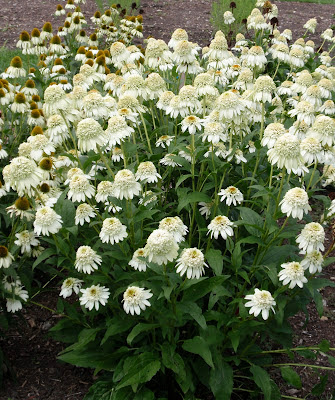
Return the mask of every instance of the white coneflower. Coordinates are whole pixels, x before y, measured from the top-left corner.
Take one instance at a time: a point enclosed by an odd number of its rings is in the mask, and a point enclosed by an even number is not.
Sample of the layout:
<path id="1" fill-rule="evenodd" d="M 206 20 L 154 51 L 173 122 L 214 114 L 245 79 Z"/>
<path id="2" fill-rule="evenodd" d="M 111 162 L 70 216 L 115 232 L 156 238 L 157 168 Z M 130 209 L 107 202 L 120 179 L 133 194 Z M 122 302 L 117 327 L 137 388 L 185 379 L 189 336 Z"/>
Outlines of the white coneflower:
<path id="1" fill-rule="evenodd" d="M 172 48 L 175 48 L 176 44 L 181 41 L 186 40 L 188 40 L 188 35 L 186 31 L 183 29 L 179 28 L 175 30 L 172 35 L 171 38 L 168 43 L 168 46 Z"/>
<path id="2" fill-rule="evenodd" d="M 8 269 L 10 265 L 11 265 L 14 260 L 14 259 L 13 255 L 9 252 L 6 246 L 0 245 L 0 268 Z"/>
<path id="3" fill-rule="evenodd" d="M 224 24 L 230 25 L 231 24 L 235 21 L 235 19 L 231 11 L 228 11 L 224 12 L 223 16 L 224 20 Z"/>
<path id="4" fill-rule="evenodd" d="M 296 116 L 299 122 L 303 121 L 307 124 L 311 126 L 315 119 L 315 110 L 314 106 L 310 103 L 304 100 L 303 100 L 299 102 L 298 102 L 294 109 L 289 111 L 288 115 L 292 116 Z"/>
<path id="5" fill-rule="evenodd" d="M 124 155 L 123 154 L 122 149 L 116 146 L 112 148 L 112 161 L 115 162 L 119 162 L 124 159 Z"/>
<path id="6" fill-rule="evenodd" d="M 307 89 L 301 96 L 302 100 L 305 100 L 311 104 L 316 108 L 319 108 L 322 104 L 322 93 L 320 87 L 317 85 L 313 85 L 308 88 Z"/>
<path id="7" fill-rule="evenodd" d="M 215 95 L 216 95 L 215 84 L 215 82 L 213 76 L 209 73 L 201 73 L 195 77 L 193 84 L 196 90 L 198 96 Z"/>
<path id="8" fill-rule="evenodd" d="M 182 132 L 185 132 L 187 129 L 190 134 L 195 134 L 197 130 L 200 131 L 202 127 L 202 123 L 203 121 L 198 117 L 193 115 L 189 115 L 182 120 L 181 124 L 181 128 Z"/>
<path id="9" fill-rule="evenodd" d="M 166 91 L 161 94 L 157 103 L 156 102 L 156 107 L 159 109 L 166 111 L 171 101 L 171 99 L 176 95 L 171 91 Z"/>
<path id="10" fill-rule="evenodd" d="M 285 133 L 278 138 L 273 148 L 267 151 L 269 161 L 272 165 L 276 164 L 280 168 L 285 167 L 289 173 L 292 171 L 296 174 L 300 176 L 309 171 L 304 165 L 304 161 L 301 154 L 300 149 L 300 144 L 298 139 L 294 136 L 289 133 Z"/>
<path id="11" fill-rule="evenodd" d="M 28 110 L 28 103 L 27 103 L 25 95 L 22 93 L 16 93 L 14 99 L 13 103 L 12 103 L 10 108 L 13 113 L 19 113 L 23 114 L 27 112 Z"/>
<path id="12" fill-rule="evenodd" d="M 115 42 L 111 45 L 110 49 L 110 53 L 112 62 L 117 68 L 121 68 L 124 63 L 126 63 L 129 58 L 130 54 L 126 47 L 123 43 L 119 42 Z"/>
<path id="13" fill-rule="evenodd" d="M 280 281 L 283 281 L 283 285 L 285 285 L 289 284 L 289 288 L 292 289 L 297 285 L 301 288 L 303 287 L 303 284 L 308 282 L 307 278 L 304 275 L 304 270 L 302 266 L 299 262 L 289 262 L 281 265 L 283 269 L 279 272 L 278 276 Z"/>
<path id="14" fill-rule="evenodd" d="M 52 208 L 46 206 L 41 208 L 36 211 L 34 226 L 34 232 L 38 235 L 42 234 L 47 236 L 57 233 L 61 229 L 62 225 L 62 220 L 61 216 L 56 213 Z"/>
<path id="15" fill-rule="evenodd" d="M 158 182 L 158 179 L 162 179 L 161 175 L 159 174 L 158 173 L 155 166 L 152 162 L 148 161 L 147 162 L 143 162 L 139 164 L 137 171 L 135 175 L 136 180 L 140 180 L 144 183 L 153 183 Z"/>
<path id="16" fill-rule="evenodd" d="M 92 118 L 96 120 L 100 119 L 101 118 L 107 118 L 109 115 L 109 110 L 105 103 L 104 99 L 98 91 L 92 90 L 87 95 L 83 97 L 82 102 L 82 107 L 86 117 L 88 118 Z"/>
<path id="17" fill-rule="evenodd" d="M 331 165 L 325 165 L 323 169 L 323 175 L 326 180 L 324 181 L 322 185 L 325 186 L 326 186 L 335 182 L 335 167 L 334 167 Z"/>
<path id="18" fill-rule="evenodd" d="M 187 226 L 186 226 L 178 216 L 174 217 L 167 217 L 161 220 L 159 224 L 159 229 L 165 230 L 169 232 L 173 235 L 176 242 L 179 243 L 185 240 L 184 237 L 187 234 L 188 230 Z"/>
<path id="19" fill-rule="evenodd" d="M 229 207 L 232 203 L 235 206 L 242 203 L 244 198 L 243 199 L 243 195 L 239 189 L 234 186 L 230 186 L 225 189 L 223 189 L 217 194 L 221 197 L 222 195 L 221 200 L 222 201 L 226 200 L 226 203 Z"/>
<path id="20" fill-rule="evenodd" d="M 113 218 L 108 218 L 103 221 L 103 225 L 99 235 L 100 238 L 103 243 L 110 243 L 113 245 L 114 243 L 118 243 L 122 241 L 129 235 L 126 231 L 126 226 L 121 223 L 119 219 L 112 217 Z"/>
<path id="21" fill-rule="evenodd" d="M 281 211 L 289 217 L 290 215 L 294 218 L 302 219 L 304 213 L 308 214 L 308 212 L 312 210 L 308 203 L 308 195 L 304 189 L 300 188 L 293 188 L 288 190 L 284 196 L 283 200 L 279 203 L 281 206 Z"/>
<path id="22" fill-rule="evenodd" d="M 313 77 L 306 69 L 298 74 L 293 85 L 292 86 L 292 91 L 298 93 L 304 93 L 312 84 L 313 86 Z"/>
<path id="23" fill-rule="evenodd" d="M 28 300 L 29 296 L 28 297 L 28 292 L 25 290 L 21 284 L 17 285 L 15 285 L 14 290 L 14 294 L 13 298 L 6 298 L 6 307 L 8 312 L 15 312 L 21 309 L 22 309 L 22 304 L 21 299 L 25 302 Z"/>
<path id="24" fill-rule="evenodd" d="M 329 100 L 325 101 L 321 107 L 320 106 L 319 112 L 321 112 L 327 115 L 335 115 L 335 104 L 332 100 Z"/>
<path id="25" fill-rule="evenodd" d="M 317 22 L 316 18 L 311 18 L 313 19 L 310 19 L 305 23 L 303 27 L 308 31 L 312 33 L 316 33 L 315 32 L 317 26 Z"/>
<path id="26" fill-rule="evenodd" d="M 15 56 L 11 61 L 10 65 L 7 69 L 6 71 L 9 77 L 12 78 L 16 78 L 25 77 L 27 73 L 23 66 L 21 58 L 19 56 Z"/>
<path id="27" fill-rule="evenodd" d="M 263 103 L 267 102 L 271 103 L 272 98 L 272 94 L 276 88 L 276 86 L 271 77 L 267 75 L 263 75 L 263 76 L 258 77 L 255 82 L 253 88 L 253 100 L 257 102 L 263 102 Z"/>
<path id="28" fill-rule="evenodd" d="M 261 312 L 263 320 L 267 320 L 269 316 L 269 311 L 271 310 L 275 313 L 274 307 L 276 304 L 276 302 L 269 291 L 265 290 L 260 290 L 256 288 L 254 294 L 245 296 L 245 300 L 249 300 L 245 305 L 245 307 L 251 307 L 248 314 L 253 314 L 256 318 Z"/>
<path id="29" fill-rule="evenodd" d="M 156 147 L 160 147 L 161 146 L 163 148 L 167 148 L 172 142 L 175 137 L 176 136 L 165 135 L 161 135 L 163 136 L 159 137 L 156 143 Z"/>
<path id="30" fill-rule="evenodd" d="M 122 299 L 124 309 L 127 314 L 131 313 L 131 316 L 135 314 L 140 315 L 142 309 L 144 311 L 147 307 L 152 306 L 148 300 L 148 299 L 152 297 L 152 293 L 148 290 L 135 286 L 129 286 L 123 295 L 123 301 Z"/>
<path id="31" fill-rule="evenodd" d="M 304 66 L 304 52 L 301 50 L 297 48 L 293 48 L 290 50 L 289 57 L 289 64 L 293 67 L 295 67 L 300 68 Z"/>
<path id="32" fill-rule="evenodd" d="M 21 247 L 21 252 L 22 254 L 26 253 L 30 254 L 33 246 L 38 246 L 40 243 L 38 239 L 36 237 L 34 232 L 26 230 L 20 232 L 15 234 L 17 240 L 14 242 L 16 245 Z"/>
<path id="33" fill-rule="evenodd" d="M 44 98 L 43 111 L 47 118 L 48 117 L 55 114 L 59 114 L 61 111 L 65 112 L 70 106 L 70 102 L 64 90 L 60 86 L 56 85 L 52 85 L 45 89 Z"/>
<path id="34" fill-rule="evenodd" d="M 199 210 L 200 214 L 205 216 L 206 219 L 208 219 L 211 213 L 211 209 L 213 205 L 212 203 L 200 202 L 197 204 L 200 206 Z"/>
<path id="35" fill-rule="evenodd" d="M 82 203 L 77 207 L 76 211 L 75 220 L 75 224 L 78 225 L 78 224 L 82 226 L 85 222 L 89 223 L 92 217 L 93 219 L 96 215 L 96 208 L 94 208 L 90 205 L 86 203 Z"/>
<path id="36" fill-rule="evenodd" d="M 243 153 L 241 149 L 236 149 L 234 154 L 231 150 L 228 152 L 227 153 L 227 160 L 230 161 L 235 157 L 235 162 L 238 164 L 242 163 L 240 162 L 246 163 L 247 161 L 247 159 L 245 158 Z"/>
<path id="37" fill-rule="evenodd" d="M 33 219 L 34 215 L 30 206 L 29 201 L 26 197 L 19 197 L 15 202 L 14 204 L 6 208 L 7 213 L 13 218 L 15 216 L 20 218 L 21 219 L 25 218 L 29 221 Z"/>
<path id="38" fill-rule="evenodd" d="M 76 202 L 80 202 L 85 201 L 86 196 L 89 199 L 93 197 L 95 193 L 95 189 L 93 185 L 92 186 L 86 176 L 81 174 L 78 174 L 73 176 L 70 180 L 69 185 L 69 190 L 67 194 L 67 196 L 71 201 Z"/>
<path id="39" fill-rule="evenodd" d="M 166 109 L 166 114 L 171 116 L 169 117 L 173 118 L 177 118 L 179 115 L 184 118 L 185 117 L 189 114 L 189 109 L 186 107 L 181 105 L 181 99 L 179 95 L 174 95 L 176 96 L 172 97 L 168 106 Z"/>
<path id="40" fill-rule="evenodd" d="M 56 145 L 60 144 L 65 140 L 70 137 L 68 131 L 68 129 L 64 120 L 60 115 L 56 114 L 51 116 L 50 116 L 47 121 L 47 126 L 48 128 L 46 132 L 46 135 L 49 139 L 52 142 Z"/>
<path id="41" fill-rule="evenodd" d="M 296 240 L 300 249 L 301 249 L 301 254 L 311 253 L 313 251 L 319 251 L 319 250 L 323 251 L 324 247 L 323 243 L 325 238 L 325 234 L 324 229 L 319 223 L 313 222 L 306 225 L 298 236 Z"/>
<path id="42" fill-rule="evenodd" d="M 198 112 L 201 108 L 201 104 L 199 100 L 198 99 L 197 91 L 195 87 L 191 85 L 184 85 L 179 91 L 180 107 L 190 110 L 194 113 Z"/>
<path id="43" fill-rule="evenodd" d="M 148 76 L 145 80 L 145 85 L 147 93 L 147 94 L 146 98 L 152 100 L 153 100 L 160 97 L 167 90 L 165 81 L 164 80 L 158 73 L 152 73 L 148 75 Z"/>
<path id="44" fill-rule="evenodd" d="M 304 259 L 301 261 L 301 265 L 305 271 L 306 270 L 309 269 L 309 272 L 312 274 L 323 271 L 322 270 L 322 266 L 324 259 L 322 253 L 319 251 L 315 250 L 306 254 Z"/>
<path id="45" fill-rule="evenodd" d="M 335 121 L 333 118 L 323 115 L 318 115 L 313 124 L 309 132 L 307 132 L 319 139 L 322 145 L 324 146 L 326 145 L 331 146 L 335 144 Z"/>
<path id="46" fill-rule="evenodd" d="M 97 193 L 95 197 L 96 201 L 99 202 L 106 202 L 108 199 L 108 197 L 113 195 L 113 186 L 112 182 L 108 181 L 102 181 L 98 184 L 97 189 Z"/>
<path id="47" fill-rule="evenodd" d="M 11 160 L 9 172 L 8 181 L 13 190 L 17 191 L 19 196 L 23 196 L 27 193 L 29 196 L 33 195 L 35 189 L 39 184 L 42 179 L 42 175 L 40 170 L 37 167 L 34 161 L 29 159 L 25 157 L 17 157 Z"/>
<path id="48" fill-rule="evenodd" d="M 220 119 L 231 121 L 232 119 L 238 123 L 240 119 L 242 113 L 245 109 L 245 105 L 244 105 L 240 96 L 232 91 L 228 91 L 220 95 L 216 101 L 215 110 L 219 112 Z"/>
<path id="49" fill-rule="evenodd" d="M 70 277 L 66 279 L 65 279 L 61 287 L 61 291 L 59 295 L 63 297 L 64 298 L 70 297 L 74 291 L 75 294 L 78 294 L 82 285 L 83 281 L 79 279 Z"/>
<path id="50" fill-rule="evenodd" d="M 210 232 L 211 238 L 219 239 L 218 238 L 220 234 L 224 240 L 226 240 L 228 236 L 233 236 L 234 232 L 233 231 L 234 224 L 227 217 L 219 215 L 220 216 L 215 217 L 208 226 L 208 235 Z"/>
<path id="51" fill-rule="evenodd" d="M 147 240 L 146 244 L 144 248 L 145 256 L 149 262 L 153 262 L 159 265 L 166 264 L 170 261 L 173 261 L 178 255 L 179 247 L 172 233 L 164 229 L 157 229 L 152 232 L 149 236 Z"/>
<path id="52" fill-rule="evenodd" d="M 176 268 L 176 272 L 182 276 L 186 273 L 187 279 L 199 279 L 205 272 L 204 268 L 209 266 L 205 263 L 205 259 L 203 253 L 199 249 L 195 248 L 187 248 L 189 249 L 184 249 L 180 256 L 180 257 L 177 261 Z"/>
<path id="53" fill-rule="evenodd" d="M 32 136 L 28 137 L 27 142 L 30 143 L 32 149 L 30 154 L 31 158 L 35 160 L 36 161 L 40 161 L 43 156 L 44 153 L 48 155 L 51 155 L 51 153 L 55 152 L 55 148 L 52 142 L 44 135 L 35 135 L 37 136 Z"/>
<path id="54" fill-rule="evenodd" d="M 8 157 L 8 155 L 7 151 L 2 148 L 2 145 L 0 141 L 0 160 Z"/>
<path id="55" fill-rule="evenodd" d="M 261 142 L 262 146 L 267 146 L 270 150 L 274 146 L 278 138 L 282 136 L 282 135 L 286 133 L 286 130 L 283 124 L 279 123 L 271 123 L 265 128 L 263 137 Z"/>
<path id="56" fill-rule="evenodd" d="M 97 311 L 98 311 L 100 304 L 104 306 L 107 304 L 108 299 L 110 295 L 109 289 L 104 286 L 100 286 L 99 284 L 97 285 L 92 285 L 91 287 L 84 289 L 79 290 L 82 294 L 82 295 L 79 300 L 80 300 L 80 305 L 83 305 L 90 310 L 92 310 L 94 306 Z"/>
<path id="57" fill-rule="evenodd" d="M 180 167 L 182 165 L 175 161 L 173 157 L 176 155 L 168 152 L 159 162 L 160 164 L 173 167 L 179 166 Z"/>
<path id="58" fill-rule="evenodd" d="M 122 170 L 117 172 L 114 179 L 113 186 L 113 196 L 121 200 L 124 198 L 127 199 L 133 199 L 134 196 L 138 196 L 142 189 L 140 183 L 137 182 L 135 176 L 131 171 L 127 169 Z"/>
<path id="59" fill-rule="evenodd" d="M 133 74 L 128 77 L 123 85 L 122 84 L 121 90 L 121 94 L 126 96 L 128 95 L 132 96 L 136 98 L 146 98 L 146 91 L 145 84 L 144 80 L 142 76 L 137 74 Z"/>
<path id="60" fill-rule="evenodd" d="M 79 247 L 76 253 L 75 268 L 79 271 L 77 272 L 82 272 L 86 274 L 90 274 L 95 270 L 97 270 L 100 265 L 102 261 L 102 258 L 89 246 L 82 246 L 80 247 Z"/>
<path id="61" fill-rule="evenodd" d="M 307 164 L 311 164 L 317 162 L 323 162 L 325 158 L 325 153 L 323 149 L 322 145 L 319 139 L 313 136 L 308 136 L 301 141 L 300 146 L 301 153 L 304 159 Z"/>
<path id="62" fill-rule="evenodd" d="M 99 123 L 95 120 L 91 118 L 86 118 L 79 122 L 77 126 L 76 134 L 78 139 L 78 146 L 81 152 L 87 152 L 91 150 L 97 153 L 97 145 L 102 146 L 107 143 L 108 137 L 103 129 Z"/>
<path id="63" fill-rule="evenodd" d="M 333 30 L 330 28 L 327 29 L 321 33 L 321 38 L 327 41 L 332 41 L 333 39 Z"/>
<path id="64" fill-rule="evenodd" d="M 110 146 L 114 146 L 117 144 L 121 144 L 127 137 L 131 136 L 134 131 L 134 129 L 127 124 L 126 120 L 123 116 L 119 115 L 113 115 L 108 121 L 108 126 L 105 132 L 108 136 L 108 141 Z"/>
<path id="65" fill-rule="evenodd" d="M 145 52 L 145 64 L 150 68 L 154 69 L 158 68 L 163 71 L 170 69 L 172 69 L 173 65 L 172 60 L 172 54 L 169 49 L 166 43 L 162 39 L 157 40 L 153 38 L 149 38 L 147 44 Z"/>
<path id="66" fill-rule="evenodd" d="M 247 66 L 251 68 L 252 69 L 256 67 L 260 69 L 262 69 L 267 62 L 267 59 L 262 48 L 259 46 L 252 46 L 248 51 L 248 52 L 243 58 L 246 62 Z"/>
<path id="67" fill-rule="evenodd" d="M 225 132 L 224 125 L 218 122 L 209 122 L 204 125 L 204 132 L 202 136 L 202 140 L 203 142 L 206 140 L 211 143 L 215 144 L 221 142 L 219 141 L 225 142 L 228 138 L 227 134 Z"/>
<path id="68" fill-rule="evenodd" d="M 307 56 L 311 56 L 314 55 L 315 49 L 314 51 L 315 44 L 312 40 L 308 40 L 305 45 L 305 46 L 304 50 Z"/>
<path id="69" fill-rule="evenodd" d="M 145 258 L 145 253 L 143 248 L 138 248 L 134 253 L 132 258 L 129 262 L 128 264 L 133 268 L 141 272 L 142 271 L 146 271 L 147 265 L 146 261 L 143 259 L 140 258 Z"/>
<path id="70" fill-rule="evenodd" d="M 283 62 L 288 63 L 290 59 L 288 46 L 284 43 L 279 43 L 281 44 L 274 44 L 270 49 L 270 51 L 273 57 L 279 61 Z"/>
<path id="71" fill-rule="evenodd" d="M 322 78 L 318 83 L 318 87 L 320 88 L 321 92 L 322 98 L 327 99 L 331 99 L 332 95 L 332 91 L 334 91 L 335 89 L 335 85 L 332 80 L 326 78 Z"/>
<path id="72" fill-rule="evenodd" d="M 292 96 L 296 94 L 292 89 L 293 83 L 294 82 L 288 81 L 283 81 L 279 87 L 278 87 L 277 91 L 278 95 L 283 96 L 283 95 Z"/>

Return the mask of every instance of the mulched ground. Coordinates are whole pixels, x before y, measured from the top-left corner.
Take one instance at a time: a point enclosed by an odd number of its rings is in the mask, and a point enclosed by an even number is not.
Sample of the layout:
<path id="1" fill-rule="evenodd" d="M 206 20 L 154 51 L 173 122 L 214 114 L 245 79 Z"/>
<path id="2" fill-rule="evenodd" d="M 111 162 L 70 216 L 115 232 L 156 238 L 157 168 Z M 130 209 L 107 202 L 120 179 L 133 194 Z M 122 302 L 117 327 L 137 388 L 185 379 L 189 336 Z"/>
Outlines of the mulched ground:
<path id="1" fill-rule="evenodd" d="M 55 342 L 48 337 L 47 330 L 57 322 L 57 316 L 44 309 L 32 305 L 25 308 L 21 315 L 13 316 L 15 323 L 0 344 L 13 367 L 17 382 L 10 380 L 8 370 L 4 388 L 0 392 L 0 400 L 81 400 L 94 380 L 93 371 L 64 364 L 57 361 L 57 354 L 64 348 L 63 344 Z M 210 21 L 211 0 L 141 0 L 141 7 L 144 12 L 144 38 L 150 35 L 168 41 L 175 28 L 185 28 L 189 34 L 189 40 L 196 42 L 203 46 L 208 44 L 213 33 Z M 44 21 L 51 21 L 56 31 L 64 18 L 52 16 L 59 0 L 36 0 L 32 1 L 20 0 L 0 0 L 0 47 L 5 46 L 14 49 L 20 32 L 24 30 L 30 31 L 35 27 L 42 28 Z M 310 319 L 306 326 L 304 316 L 300 315 L 291 320 L 296 332 L 295 345 L 303 346 L 316 345 L 326 338 L 334 348 L 335 314 L 335 290 L 327 288 L 323 292 L 325 307 L 325 315 L 320 319 L 313 305 L 310 306 Z M 310 18 L 316 17 L 319 23 L 316 34 L 311 38 L 319 43 L 318 35 L 334 23 L 332 16 L 335 12 L 335 5 L 321 5 L 306 3 L 275 1 L 279 9 L 279 29 L 291 28 L 295 39 L 303 34 L 303 24 Z M 278 381 L 287 395 L 301 397 L 318 381 L 318 377 L 308 369 L 300 369 L 299 372 L 303 379 L 303 390 L 286 387 L 277 375 Z M 42 294 L 36 297 L 36 301 L 52 308 L 57 300 L 58 292 Z M 87 18 L 97 9 L 94 0 L 87 0 L 86 4 L 81 7 Z M 325 268 L 325 277 L 335 279 L 335 265 Z M 334 388 L 335 374 L 331 372 L 327 390 L 329 394 Z M 323 365 L 325 361 L 324 357 L 320 357 L 315 364 Z"/>

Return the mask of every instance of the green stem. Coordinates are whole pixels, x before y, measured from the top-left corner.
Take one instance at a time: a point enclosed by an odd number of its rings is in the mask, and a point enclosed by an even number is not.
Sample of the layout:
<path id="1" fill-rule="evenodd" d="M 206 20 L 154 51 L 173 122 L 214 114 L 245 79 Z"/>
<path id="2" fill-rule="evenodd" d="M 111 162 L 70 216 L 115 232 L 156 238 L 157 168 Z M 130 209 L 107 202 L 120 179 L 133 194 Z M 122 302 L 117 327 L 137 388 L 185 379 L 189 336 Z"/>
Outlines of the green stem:
<path id="1" fill-rule="evenodd" d="M 142 113 L 140 111 L 140 117 L 144 128 L 145 134 L 147 141 L 148 147 L 150 154 L 153 154 L 151 146 L 149 137 L 147 129 L 144 118 Z"/>

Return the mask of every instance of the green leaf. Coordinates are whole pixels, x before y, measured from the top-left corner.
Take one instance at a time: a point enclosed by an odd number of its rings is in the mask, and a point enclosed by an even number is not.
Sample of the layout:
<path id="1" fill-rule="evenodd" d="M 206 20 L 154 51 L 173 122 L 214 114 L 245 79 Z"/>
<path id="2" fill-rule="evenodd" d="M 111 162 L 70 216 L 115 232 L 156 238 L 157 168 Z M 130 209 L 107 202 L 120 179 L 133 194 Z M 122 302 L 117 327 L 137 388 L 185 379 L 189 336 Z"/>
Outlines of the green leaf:
<path id="1" fill-rule="evenodd" d="M 210 277 L 212 278 L 205 279 L 197 283 L 186 289 L 185 288 L 183 300 L 188 301 L 195 301 L 203 297 L 208 293 L 221 284 L 231 276 L 229 275 L 221 275 L 223 276 Z"/>
<path id="2" fill-rule="evenodd" d="M 219 276 L 222 274 L 223 268 L 223 259 L 222 254 L 220 250 L 211 249 L 206 252 L 205 257 L 213 271 L 214 271 L 215 275 Z"/>
<path id="3" fill-rule="evenodd" d="M 112 390 L 111 386 L 111 382 L 101 381 L 97 382 L 91 386 L 87 394 L 85 395 L 84 400 L 99 400 L 106 399 L 106 396 L 110 396 Z"/>
<path id="4" fill-rule="evenodd" d="M 181 380 L 186 380 L 185 366 L 184 362 L 182 358 L 179 354 L 175 352 L 175 347 L 170 344 L 171 343 L 166 342 L 161 346 L 162 356 L 162 360 L 163 364 L 165 367 L 170 369 L 178 375 Z"/>
<path id="5" fill-rule="evenodd" d="M 236 244 L 234 248 L 234 250 L 232 256 L 232 264 L 235 269 L 236 270 L 237 270 L 241 267 L 242 263 L 242 256 L 241 249 L 239 244 Z"/>
<path id="6" fill-rule="evenodd" d="M 116 391 L 124 387 L 131 385 L 143 383 L 150 381 L 155 374 L 160 370 L 161 364 L 156 355 L 146 352 L 136 357 L 133 363 L 133 366 L 129 369 L 127 374 L 123 378 L 119 384 L 116 388 Z"/>
<path id="7" fill-rule="evenodd" d="M 329 341 L 324 339 L 324 341 L 323 339 L 319 345 L 319 348 L 321 352 L 325 353 L 329 352 L 330 346 L 330 345 Z"/>
<path id="8" fill-rule="evenodd" d="M 194 319 L 201 327 L 202 329 L 206 329 L 207 327 L 206 321 L 203 315 L 202 316 L 202 311 L 200 307 L 194 302 L 190 301 L 186 302 L 183 302 L 178 304 L 178 310 L 180 310 L 185 313 L 190 314 Z"/>
<path id="9" fill-rule="evenodd" d="M 94 341 L 97 334 L 101 328 L 93 328 L 89 329 L 83 329 L 79 334 L 78 338 L 78 342 L 77 342 L 61 351 L 60 355 L 61 354 L 66 353 L 73 350 L 77 350 L 81 349 L 86 345 L 92 341 Z"/>
<path id="10" fill-rule="evenodd" d="M 184 175 L 181 175 L 178 180 L 176 184 L 175 189 L 177 189 L 181 184 L 183 182 L 187 179 L 193 176 L 191 175 L 193 174 L 188 174 Z"/>
<path id="11" fill-rule="evenodd" d="M 61 199 L 59 198 L 55 206 L 55 210 L 62 218 L 63 223 L 62 226 L 65 227 L 73 227 L 75 224 L 75 216 L 76 210 L 75 212 L 75 207 L 72 201 L 65 199 Z"/>
<path id="12" fill-rule="evenodd" d="M 34 269 L 43 261 L 52 256 L 56 255 L 55 250 L 56 249 L 51 248 L 47 248 L 49 249 L 44 250 L 38 257 L 33 264 L 32 269 Z"/>
<path id="13" fill-rule="evenodd" d="M 289 366 L 285 366 L 280 368 L 281 372 L 281 374 L 284 380 L 293 386 L 298 389 L 301 389 L 302 387 L 302 383 L 300 377 L 296 371 L 294 370 Z"/>
<path id="14" fill-rule="evenodd" d="M 203 338 L 199 336 L 196 336 L 192 339 L 190 339 L 183 342 L 182 348 L 186 351 L 190 352 L 191 353 L 200 355 L 204 360 L 210 367 L 214 368 L 214 366 L 211 352 L 207 343 Z"/>
<path id="15" fill-rule="evenodd" d="M 277 264 L 280 264 L 284 262 L 290 255 L 295 253 L 297 249 L 296 246 L 290 245 L 287 245 L 283 246 L 272 246 L 266 253 L 261 261 L 261 263 L 265 265 L 269 264 L 273 264 L 274 260 L 275 260 Z"/>
<path id="16" fill-rule="evenodd" d="M 207 195 L 203 193 L 199 192 L 193 192 L 184 197 L 183 195 L 183 197 L 179 199 L 179 203 L 177 209 L 177 211 L 178 213 L 189 204 L 193 203 L 204 202 L 210 202 L 211 200 L 211 198 Z"/>
<path id="17" fill-rule="evenodd" d="M 231 341 L 232 345 L 233 348 L 236 353 L 240 340 L 240 333 L 242 333 L 238 330 L 233 330 L 229 332 L 228 335 Z"/>
<path id="18" fill-rule="evenodd" d="M 141 333 L 155 328 L 159 326 L 159 324 L 151 324 L 139 323 L 134 327 L 127 337 L 127 342 L 130 346 L 135 337 L 139 335 Z"/>
<path id="19" fill-rule="evenodd" d="M 254 236 L 259 237 L 262 235 L 264 222 L 262 217 L 257 213 L 251 209 L 250 208 L 242 207 L 238 207 L 242 221 L 244 221 L 244 225 L 246 229 L 250 234 Z"/>
<path id="20" fill-rule="evenodd" d="M 256 384 L 262 391 L 264 395 L 264 399 L 267 400 L 271 400 L 271 394 L 272 390 L 271 385 L 271 381 L 269 376 L 267 372 L 262 368 L 256 365 L 252 365 L 250 368 L 250 372 L 253 374 L 254 380 Z"/>
<path id="21" fill-rule="evenodd" d="M 230 400 L 233 389 L 233 372 L 232 367 L 228 364 L 221 361 L 219 365 L 215 369 L 211 369 L 209 383 L 211 390 L 214 395 L 216 400 Z"/>
<path id="22" fill-rule="evenodd" d="M 321 396 L 323 392 L 324 393 L 328 379 L 328 374 L 321 376 L 320 381 L 320 382 L 313 387 L 311 391 L 312 394 L 316 396 Z"/>
<path id="23" fill-rule="evenodd" d="M 131 327 L 133 326 L 133 321 L 131 320 L 122 320 L 115 318 L 114 318 L 110 320 L 110 325 L 107 330 L 100 344 L 102 345 L 106 342 L 108 338 L 117 334 L 119 334 L 126 331 Z"/>

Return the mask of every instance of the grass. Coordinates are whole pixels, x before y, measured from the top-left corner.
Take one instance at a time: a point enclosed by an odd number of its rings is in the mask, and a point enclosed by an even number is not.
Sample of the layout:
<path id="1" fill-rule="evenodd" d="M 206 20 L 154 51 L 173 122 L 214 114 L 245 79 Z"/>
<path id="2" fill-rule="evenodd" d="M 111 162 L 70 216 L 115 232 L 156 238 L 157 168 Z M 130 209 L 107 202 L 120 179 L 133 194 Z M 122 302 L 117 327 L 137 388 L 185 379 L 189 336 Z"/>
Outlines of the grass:
<path id="1" fill-rule="evenodd" d="M 23 55 L 20 49 L 8 49 L 7 47 L 3 46 L 4 47 L 0 47 L 0 72 L 2 72 L 8 67 L 9 67 L 11 61 L 13 57 L 18 56 L 20 56 L 22 60 L 24 66 L 27 66 L 28 62 L 28 57 L 27 55 Z M 34 64 L 38 61 L 36 56 L 30 56 L 30 64 Z"/>
<path id="2" fill-rule="evenodd" d="M 289 1 L 294 1 L 303 3 L 307 3 L 322 4 L 331 4 L 335 5 L 335 0 L 280 0 L 282 1 L 291 2 Z"/>

